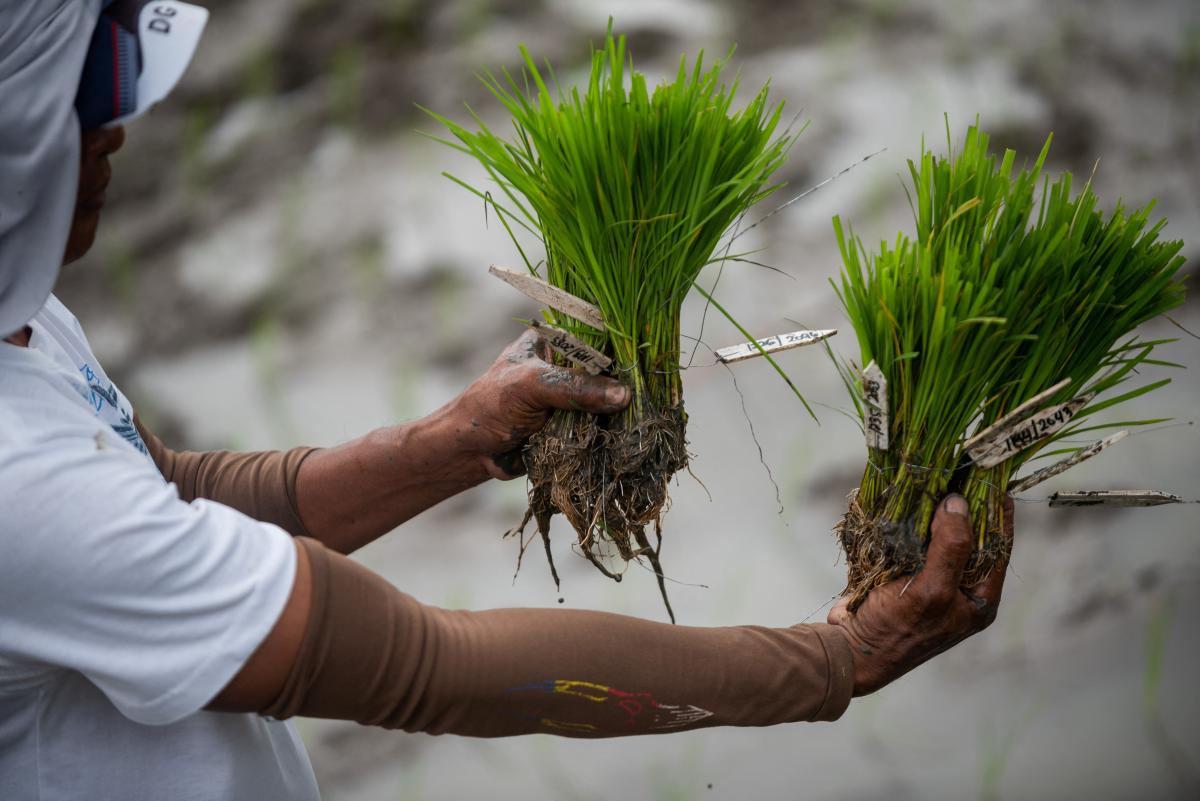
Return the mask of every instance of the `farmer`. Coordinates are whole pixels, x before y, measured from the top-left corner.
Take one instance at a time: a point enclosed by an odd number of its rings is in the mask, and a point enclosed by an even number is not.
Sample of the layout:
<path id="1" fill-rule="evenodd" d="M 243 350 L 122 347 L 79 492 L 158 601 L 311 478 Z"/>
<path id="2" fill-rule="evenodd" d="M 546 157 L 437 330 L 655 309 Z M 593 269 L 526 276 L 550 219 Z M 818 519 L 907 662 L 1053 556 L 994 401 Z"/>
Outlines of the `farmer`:
<path id="1" fill-rule="evenodd" d="M 460 395 L 421 421 L 376 431 L 339 447 L 259 453 L 176 453 L 141 426 L 128 399 L 107 377 L 74 316 L 51 293 L 62 264 L 81 258 L 93 242 L 110 175 L 108 157 L 124 144 L 124 122 L 167 94 L 189 60 L 207 15 L 183 3 L 85 0 L 0 0 L 0 583 L 0 798 L 10 801 L 77 799 L 317 799 L 310 763 L 288 717 L 308 715 L 421 732 L 492 737 L 541 732 L 581 738 L 658 733 L 713 726 L 837 720 L 854 696 L 869 693 L 982 628 L 996 616 L 1004 569 L 967 593 L 958 586 L 972 540 L 963 498 L 950 495 L 937 510 L 925 568 L 913 577 L 874 591 L 854 614 L 839 604 L 826 624 L 765 627 L 690 628 L 589 611 L 530 609 L 459 612 L 425 606 L 344 556 L 447 497 L 492 478 L 509 479 L 520 473 L 519 448 L 556 407 L 612 414 L 629 401 L 623 385 L 550 365 L 536 336 L 523 336 Z"/>

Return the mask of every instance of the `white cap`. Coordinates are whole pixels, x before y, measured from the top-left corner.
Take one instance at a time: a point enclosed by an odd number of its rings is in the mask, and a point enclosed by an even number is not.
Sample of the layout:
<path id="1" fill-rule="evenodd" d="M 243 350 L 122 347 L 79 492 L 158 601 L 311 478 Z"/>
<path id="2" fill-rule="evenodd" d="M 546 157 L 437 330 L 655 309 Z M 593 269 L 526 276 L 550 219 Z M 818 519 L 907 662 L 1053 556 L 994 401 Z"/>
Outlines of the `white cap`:
<path id="1" fill-rule="evenodd" d="M 80 131 L 75 106 L 83 65 L 102 6 L 107 14 L 127 0 L 105 3 L 98 0 L 0 0 L 0 155 L 0 338 L 18 331 L 33 318 L 49 298 L 59 274 L 75 211 L 80 159 Z M 195 51 L 209 14 L 204 8 L 169 0 L 140 1 L 137 13 L 142 65 L 137 84 L 137 108 L 114 125 L 136 118 L 165 97 L 178 82 Z"/>
<path id="2" fill-rule="evenodd" d="M 194 54 L 207 22 L 209 13 L 205 8 L 172 0 L 153 0 L 142 7 L 138 16 L 138 34 L 141 57 L 141 71 L 137 81 L 136 108 L 131 113 L 111 122 L 109 126 L 121 125 L 139 117 L 167 96 L 179 82 Z"/>

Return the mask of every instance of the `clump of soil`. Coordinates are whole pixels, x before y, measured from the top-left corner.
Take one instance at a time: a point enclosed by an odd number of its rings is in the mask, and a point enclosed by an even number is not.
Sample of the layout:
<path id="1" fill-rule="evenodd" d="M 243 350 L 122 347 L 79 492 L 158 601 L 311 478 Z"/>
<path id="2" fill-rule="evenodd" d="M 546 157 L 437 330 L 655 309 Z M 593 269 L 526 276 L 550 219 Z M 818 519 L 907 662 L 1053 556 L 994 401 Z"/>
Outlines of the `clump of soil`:
<path id="1" fill-rule="evenodd" d="M 847 511 L 833 529 L 845 554 L 848 570 L 847 584 L 842 594 L 849 597 L 849 607 L 852 612 L 861 605 L 870 591 L 905 576 L 913 576 L 923 568 L 929 540 L 928 531 L 919 536 L 912 518 L 897 522 L 865 510 L 859 502 L 859 492 L 856 488 L 847 497 Z M 1008 558 L 1012 545 L 1003 535 L 1002 503 L 990 503 L 987 525 L 980 542 L 976 543 L 965 568 L 961 587 L 973 587 L 987 578 L 997 563 Z"/>
<path id="2" fill-rule="evenodd" d="M 661 546 L 661 516 L 669 504 L 668 483 L 675 473 L 689 465 L 686 444 L 686 414 L 681 405 L 665 411 L 644 408 L 607 418 L 573 412 L 559 412 L 542 431 L 531 438 L 523 454 L 529 477 L 529 509 L 515 533 L 521 534 L 531 519 L 536 522 L 556 585 L 560 582 L 550 551 L 549 534 L 552 515 L 560 512 L 574 529 L 580 551 L 600 572 L 618 582 L 622 578 L 603 563 L 615 554 L 628 563 L 644 556 L 654 569 L 668 614 L 674 622 L 659 558 Z M 651 546 L 645 529 L 654 524 L 657 545 Z"/>

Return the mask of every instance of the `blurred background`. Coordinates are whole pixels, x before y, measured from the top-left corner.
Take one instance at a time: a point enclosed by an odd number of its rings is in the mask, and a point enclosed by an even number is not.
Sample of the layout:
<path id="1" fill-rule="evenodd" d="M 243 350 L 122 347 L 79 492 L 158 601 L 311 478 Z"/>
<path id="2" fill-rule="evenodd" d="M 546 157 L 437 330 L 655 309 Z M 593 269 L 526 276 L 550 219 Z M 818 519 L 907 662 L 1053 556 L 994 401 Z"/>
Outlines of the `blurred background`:
<path id="1" fill-rule="evenodd" d="M 840 327 L 833 349 L 851 355 L 854 340 L 826 281 L 840 269 L 829 218 L 842 213 L 870 243 L 910 225 L 900 174 L 924 137 L 943 150 L 948 112 L 956 142 L 977 113 L 997 143 L 1032 158 L 1048 131 L 1056 134 L 1051 167 L 1091 174 L 1105 203 L 1158 201 L 1170 237 L 1184 239 L 1192 273 L 1200 262 L 1200 5 L 1192 0 L 1013 0 L 1001 3 L 960 0 L 530 0 L 208 0 L 213 15 L 195 64 L 170 102 L 133 127 L 118 161 L 101 241 L 87 262 L 67 271 L 59 293 L 84 322 L 96 351 L 151 426 L 176 448 L 260 448 L 330 444 L 434 410 L 484 369 L 536 308 L 486 273 L 489 264 L 520 265 L 514 248 L 477 200 L 440 174 L 483 182 L 479 168 L 420 133 L 440 133 L 416 104 L 465 119 L 464 101 L 497 127 L 506 125 L 474 76 L 482 68 L 517 67 L 520 42 L 574 80 L 611 14 L 643 72 L 664 75 L 684 52 L 735 53 L 747 88 L 770 79 L 775 97 L 809 123 L 781 177 L 788 185 L 761 213 L 883 147 L 887 151 L 770 219 L 743 240 L 790 277 L 742 264 L 727 268 L 717 294 L 744 323 L 763 335 L 803 327 Z M 1176 799 L 1200 797 L 1200 696 L 1194 687 L 1200 648 L 1200 506 L 1188 505 L 1129 511 L 1048 509 L 1043 499 L 1054 489 L 1153 488 L 1200 498 L 1200 426 L 1196 426 L 1200 343 L 1161 321 L 1146 334 L 1183 337 L 1165 356 L 1191 365 L 1169 388 L 1137 402 L 1126 418 L 1175 417 L 1177 426 L 1144 432 L 1023 498 L 1006 601 L 995 627 L 874 696 L 855 702 L 840 722 L 583 743 L 540 736 L 504 741 L 433 738 L 312 720 L 299 723 L 327 801 L 488 798 L 505 799 Z M 696 479 L 680 476 L 665 523 L 664 563 L 681 623 L 700 625 L 818 621 L 845 578 L 831 532 L 862 469 L 865 448 L 855 424 L 825 406 L 815 424 L 765 363 L 719 368 L 702 347 L 685 380 Z M 522 481 L 480 487 L 420 517 L 357 556 L 422 601 L 453 607 L 556 605 L 560 596 L 536 551 L 514 579 L 518 543 L 501 537 L 525 511 Z M 570 552 L 571 533 L 559 522 L 555 546 L 565 604 L 666 619 L 651 573 L 635 565 L 617 586 Z M 812 347 L 781 358 L 809 399 L 841 409 L 847 398 L 825 353 Z M 721 318 L 710 314 L 702 338 L 715 348 L 741 339 Z M 1200 332 L 1200 298 L 1195 294 L 1176 319 Z M 699 337 L 701 305 L 688 304 L 684 331 Z"/>

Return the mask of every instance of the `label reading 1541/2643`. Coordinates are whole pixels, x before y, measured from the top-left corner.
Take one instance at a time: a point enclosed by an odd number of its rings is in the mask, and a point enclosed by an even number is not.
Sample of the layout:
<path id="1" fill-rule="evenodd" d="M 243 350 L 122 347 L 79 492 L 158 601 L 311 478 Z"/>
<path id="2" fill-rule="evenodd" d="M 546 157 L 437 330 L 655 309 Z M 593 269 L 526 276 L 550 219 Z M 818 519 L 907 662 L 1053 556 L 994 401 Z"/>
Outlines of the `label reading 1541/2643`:
<path id="1" fill-rule="evenodd" d="M 968 454 L 976 464 L 984 468 L 989 468 L 997 465 L 1019 452 L 1055 434 L 1067 425 L 1082 408 L 1094 397 L 1087 395 L 1045 410 L 1025 420 L 1003 428 L 983 442 L 968 448 Z"/>

